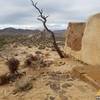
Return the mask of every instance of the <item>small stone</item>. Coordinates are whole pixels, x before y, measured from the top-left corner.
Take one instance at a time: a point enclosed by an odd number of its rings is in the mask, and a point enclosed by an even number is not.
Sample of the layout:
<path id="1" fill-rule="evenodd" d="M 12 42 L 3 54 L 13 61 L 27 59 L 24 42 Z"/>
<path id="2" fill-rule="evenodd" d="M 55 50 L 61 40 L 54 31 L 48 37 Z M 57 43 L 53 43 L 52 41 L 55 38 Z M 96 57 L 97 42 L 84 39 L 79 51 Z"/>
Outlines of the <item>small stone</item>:
<path id="1" fill-rule="evenodd" d="M 36 51 L 35 54 L 42 54 L 42 52 L 40 51 Z"/>
<path id="2" fill-rule="evenodd" d="M 72 84 L 70 83 L 64 83 L 62 86 L 62 88 L 67 88 L 72 86 Z"/>
<path id="3" fill-rule="evenodd" d="M 51 96 L 50 95 L 50 100 L 55 100 L 55 97 Z"/>

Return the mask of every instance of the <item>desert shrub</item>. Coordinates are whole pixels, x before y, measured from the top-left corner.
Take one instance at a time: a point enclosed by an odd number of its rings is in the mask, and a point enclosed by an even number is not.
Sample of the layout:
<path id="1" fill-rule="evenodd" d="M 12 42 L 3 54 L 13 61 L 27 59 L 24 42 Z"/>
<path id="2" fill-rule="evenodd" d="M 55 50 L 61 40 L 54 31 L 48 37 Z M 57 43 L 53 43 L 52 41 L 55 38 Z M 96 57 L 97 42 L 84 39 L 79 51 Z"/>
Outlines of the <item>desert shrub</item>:
<path id="1" fill-rule="evenodd" d="M 32 64 L 32 59 L 28 58 L 27 58 L 24 63 L 26 68 L 26 66 L 31 66 Z"/>
<path id="2" fill-rule="evenodd" d="M 42 54 L 42 52 L 40 51 L 36 51 L 35 54 Z"/>
<path id="3" fill-rule="evenodd" d="M 10 83 L 11 82 L 15 82 L 15 80 L 22 77 L 22 74 L 12 74 L 14 75 L 10 74 L 4 74 L 0 76 L 0 85 L 5 85 Z"/>
<path id="4" fill-rule="evenodd" d="M 28 48 L 32 48 L 32 46 L 30 45 L 28 45 Z"/>
<path id="5" fill-rule="evenodd" d="M 7 45 L 7 43 L 4 37 L 0 37 L 0 48 L 2 48 L 6 43 Z"/>
<path id="6" fill-rule="evenodd" d="M 45 60 L 47 61 L 44 61 L 46 67 L 50 67 L 51 64 L 53 64 L 53 61 L 49 60 Z"/>
<path id="7" fill-rule="evenodd" d="M 17 78 L 18 79 L 19 79 L 23 77 L 24 73 L 12 74 L 6 73 L 2 75 L 0 75 L 0 85 L 5 85 L 10 83 L 11 82 L 15 82 Z"/>
<path id="8" fill-rule="evenodd" d="M 45 49 L 45 46 L 44 45 L 40 45 L 38 48 L 38 49 L 42 50 L 40 49 Z"/>
<path id="9" fill-rule="evenodd" d="M 39 58 L 36 56 L 34 56 L 31 54 L 26 57 L 32 60 L 35 61 Z"/>
<path id="10" fill-rule="evenodd" d="M 18 59 L 14 58 L 12 58 L 8 59 L 8 61 L 6 63 L 8 66 L 10 73 L 13 74 L 16 72 L 17 72 L 18 68 L 20 63 Z"/>
<path id="11" fill-rule="evenodd" d="M 59 83 L 53 82 L 50 83 L 50 88 L 54 91 L 56 92 L 60 90 L 60 88 L 61 88 Z"/>
<path id="12" fill-rule="evenodd" d="M 0 85 L 4 85 L 9 83 L 9 77 L 5 74 L 4 74 L 0 76 Z"/>
<path id="13" fill-rule="evenodd" d="M 24 91 L 24 92 L 29 90 L 33 88 L 32 81 L 33 80 L 28 77 L 24 77 L 20 79 L 21 80 L 16 81 L 15 86 L 15 91 L 14 89 L 13 94 L 17 94 L 15 93 L 20 92 Z"/>
<path id="14" fill-rule="evenodd" d="M 34 56 L 31 54 L 27 56 L 25 61 L 24 62 L 24 66 L 27 67 L 33 67 L 33 61 L 37 61 L 38 57 L 37 59 L 37 56 Z"/>
<path id="15" fill-rule="evenodd" d="M 27 56 L 25 61 L 24 64 L 25 67 L 28 67 L 36 69 L 39 68 L 49 67 L 51 63 L 51 61 L 47 61 L 43 59 L 43 57 L 39 51 L 39 54 L 33 55 L 35 56 L 31 55 Z"/>

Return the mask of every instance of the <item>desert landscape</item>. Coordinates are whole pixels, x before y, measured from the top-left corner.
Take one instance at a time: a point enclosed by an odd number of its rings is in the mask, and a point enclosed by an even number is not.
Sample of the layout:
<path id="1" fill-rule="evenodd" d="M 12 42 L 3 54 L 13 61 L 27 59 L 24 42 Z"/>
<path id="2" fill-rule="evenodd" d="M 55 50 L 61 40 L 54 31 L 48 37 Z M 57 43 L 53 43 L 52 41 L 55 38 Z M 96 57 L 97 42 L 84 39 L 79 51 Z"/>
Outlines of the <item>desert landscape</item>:
<path id="1" fill-rule="evenodd" d="M 75 2 L 71 0 L 69 1 L 65 0 L 59 1 L 49 0 L 45 0 L 39 4 L 37 1 L 29 0 L 29 2 L 25 1 L 13 0 L 15 1 L 9 0 L 10 1 L 0 0 L 0 7 L 1 5 L 0 14 L 0 100 L 100 100 L 100 20 L 99 1 L 95 1 L 85 0 L 84 1 L 76 0 Z M 37 20 L 42 23 L 40 25 Z M 57 5 L 57 7 L 54 6 Z"/>
<path id="2" fill-rule="evenodd" d="M 70 55 L 68 55 L 68 57 L 62 59 L 60 58 L 52 44 L 52 42 L 49 37 L 43 37 L 39 31 L 36 31 L 36 32 L 24 35 L 15 35 L 9 34 L 5 35 L 1 34 L 1 38 L 0 43 L 4 44 L 1 44 L 0 57 L 0 95 L 0 100 L 12 100 L 10 99 L 17 100 L 95 100 L 96 96 L 97 89 L 92 85 L 76 77 L 73 77 L 73 73 L 74 74 L 72 70 L 76 67 L 80 66 L 81 67 L 87 66 L 87 64 L 80 61 Z M 12 59 L 16 59 L 20 62 L 19 66 L 18 67 L 18 72 L 21 76 L 20 77 L 15 73 L 8 81 L 4 79 L 3 81 L 2 76 L 6 77 L 10 75 L 9 64 L 6 63 Z M 59 45 L 62 51 L 64 51 L 64 46 L 65 40 L 64 36 L 56 36 L 57 40 L 57 42 Z M 10 31 L 7 29 L 1 31 L 7 33 L 11 33 L 12 29 L 9 28 Z M 15 61 L 12 60 L 11 64 Z M 18 29 L 17 32 L 19 32 Z M 62 34 L 63 33 L 59 34 L 62 35 Z M 13 39 L 10 38 L 14 37 L 13 38 Z"/>

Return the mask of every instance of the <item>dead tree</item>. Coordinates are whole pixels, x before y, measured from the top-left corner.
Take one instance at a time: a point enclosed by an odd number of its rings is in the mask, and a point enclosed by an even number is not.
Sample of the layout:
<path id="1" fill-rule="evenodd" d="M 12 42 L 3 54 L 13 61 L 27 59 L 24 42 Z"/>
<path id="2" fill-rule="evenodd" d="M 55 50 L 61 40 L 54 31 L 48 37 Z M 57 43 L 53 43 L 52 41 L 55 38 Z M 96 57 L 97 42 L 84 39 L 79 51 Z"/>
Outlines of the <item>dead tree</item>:
<path id="1" fill-rule="evenodd" d="M 42 9 L 40 9 L 37 5 L 38 2 L 34 3 L 33 0 L 31 0 L 33 6 L 39 13 L 39 15 L 37 19 L 42 22 L 45 29 L 48 33 L 50 33 L 53 41 L 53 45 L 57 52 L 60 57 L 61 58 L 65 58 L 65 56 L 63 52 L 62 52 L 58 46 L 58 44 L 57 44 L 55 36 L 53 31 L 50 30 L 47 26 L 47 20 L 48 16 L 46 16 L 42 13 L 44 13 Z"/>

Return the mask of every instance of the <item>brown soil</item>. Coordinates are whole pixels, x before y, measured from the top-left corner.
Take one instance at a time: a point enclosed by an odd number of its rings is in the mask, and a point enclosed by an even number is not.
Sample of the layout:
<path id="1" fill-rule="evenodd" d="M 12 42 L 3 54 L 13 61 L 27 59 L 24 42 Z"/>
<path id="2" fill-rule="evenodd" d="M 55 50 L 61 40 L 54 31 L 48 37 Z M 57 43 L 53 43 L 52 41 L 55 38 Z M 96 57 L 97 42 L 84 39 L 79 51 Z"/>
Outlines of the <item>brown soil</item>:
<path id="1" fill-rule="evenodd" d="M 78 67 L 74 68 L 73 71 L 74 76 L 78 77 L 85 81 L 86 82 L 90 83 L 91 84 L 97 88 L 98 91 L 100 87 L 100 74 L 99 76 L 100 72 L 100 66 L 95 66 L 87 65 L 89 66 Z"/>
<path id="2" fill-rule="evenodd" d="M 22 47 L 13 48 L 7 49 L 7 53 L 6 54 L 6 49 L 2 52 L 2 56 L 6 56 L 11 57 L 11 55 L 14 56 L 21 61 L 21 65 L 20 66 L 19 71 L 26 72 L 26 75 L 30 77 L 34 77 L 34 78 L 31 82 L 33 86 L 33 88 L 29 90 L 25 91 L 19 91 L 15 94 L 12 92 L 16 89 L 15 84 L 16 82 L 11 83 L 3 86 L 0 86 L 0 100 L 95 100 L 96 90 L 94 87 L 87 83 L 78 79 L 76 79 L 72 78 L 70 73 L 74 67 L 79 66 L 83 66 L 83 64 L 70 58 L 64 59 L 60 59 L 56 52 L 49 49 L 39 50 L 43 53 L 44 57 L 44 59 L 53 61 L 52 65 L 49 67 L 44 68 L 35 70 L 33 70 L 29 68 L 23 68 L 22 66 L 25 59 L 28 54 L 34 54 L 34 52 L 38 50 L 39 51 L 36 47 L 29 48 L 24 46 L 20 46 Z M 7 65 L 6 67 L 4 58 L 0 58 L 0 75 L 4 74 L 4 73 L 8 72 Z M 15 54 L 17 53 L 18 55 L 16 56 Z M 17 79 L 16 81 L 18 81 Z"/>

